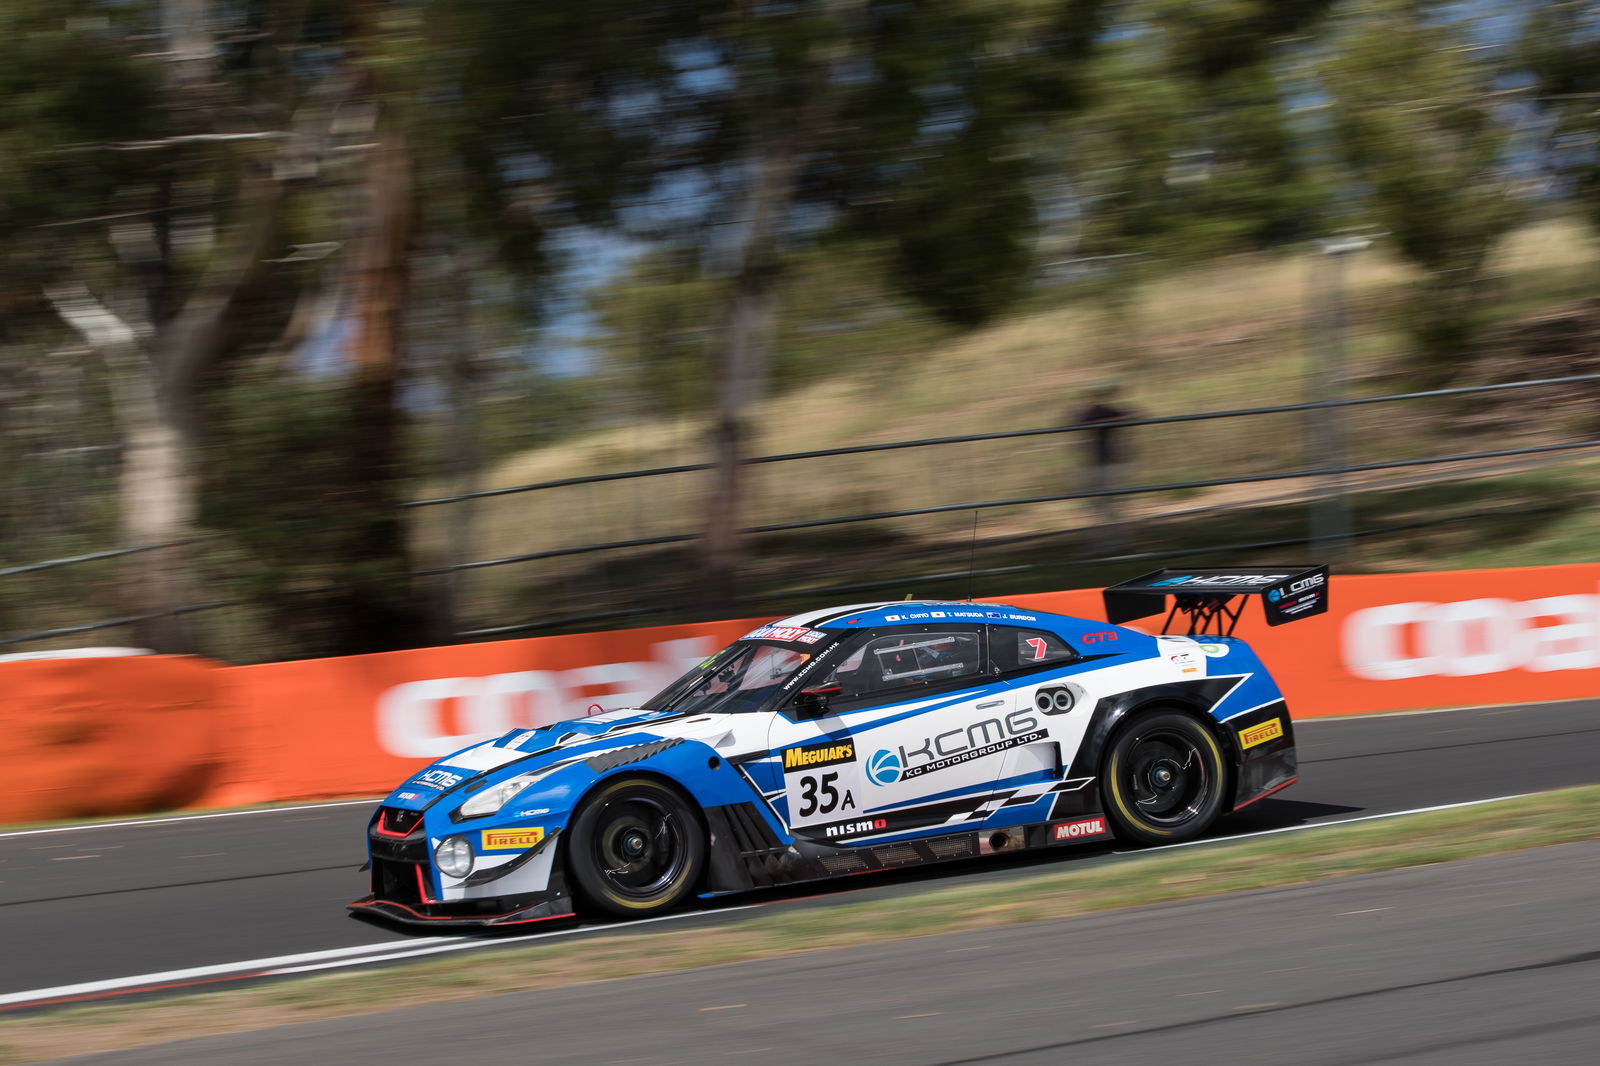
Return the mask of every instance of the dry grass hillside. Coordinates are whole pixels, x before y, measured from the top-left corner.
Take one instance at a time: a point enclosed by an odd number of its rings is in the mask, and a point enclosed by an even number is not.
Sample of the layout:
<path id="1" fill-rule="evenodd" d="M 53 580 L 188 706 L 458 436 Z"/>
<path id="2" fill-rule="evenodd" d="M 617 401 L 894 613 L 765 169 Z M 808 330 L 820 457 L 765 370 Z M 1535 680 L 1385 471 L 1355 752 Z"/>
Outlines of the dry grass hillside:
<path id="1" fill-rule="evenodd" d="M 1093 384 L 1110 379 L 1125 383 L 1122 402 L 1149 417 L 1307 401 L 1317 344 L 1311 310 L 1320 264 L 1307 255 L 1239 257 L 1146 282 L 1123 313 L 1073 301 L 1019 315 L 929 352 L 888 353 L 878 362 L 769 399 L 754 414 L 755 454 L 787 453 L 931 437 L 990 433 L 1065 424 Z M 1079 486 L 1079 439 L 1040 436 L 760 465 L 750 469 L 747 526 L 1073 492 Z M 1574 358 L 1551 335 L 1583 348 L 1583 329 L 1550 329 L 1596 289 L 1597 247 L 1576 225 L 1552 221 L 1523 230 L 1503 248 L 1483 300 L 1494 325 L 1466 380 L 1510 380 L 1523 371 L 1557 373 Z M 478 503 L 472 559 L 500 558 L 601 542 L 696 533 L 707 475 L 692 473 L 508 495 Z M 1375 462 L 1594 436 L 1592 405 L 1558 404 L 1559 393 L 1482 403 L 1460 400 L 1364 406 L 1349 411 L 1350 461 Z M 685 603 L 686 557 L 679 552 L 574 556 L 476 571 L 469 581 L 473 614 L 485 621 L 515 622 L 553 609 L 598 610 L 652 595 Z M 1276 473 L 1320 464 L 1308 445 L 1304 413 L 1133 429 L 1138 483 L 1161 484 Z M 824 529 L 762 544 L 754 568 L 776 587 L 809 588 L 850 579 L 926 548 L 968 543 L 971 510 Z M 1346 393 L 1377 395 L 1416 388 L 1399 313 L 1410 274 L 1379 245 L 1346 262 Z M 485 488 L 706 461 L 703 427 L 695 422 L 643 419 L 513 457 L 487 472 Z M 1148 520 L 1174 512 L 1286 496 L 1310 487 L 1303 481 L 1265 481 L 1253 485 L 1181 490 L 1138 497 L 1125 510 Z M 984 510 L 981 539 L 1068 531 L 1092 524 L 1095 514 L 1082 500 Z M 418 512 L 419 541 L 432 564 L 442 563 L 441 507 Z M 1373 566 L 1407 562 L 1405 550 L 1366 560 Z M 1523 344 L 1523 335 L 1541 321 L 1545 346 Z M 1594 351 L 1577 371 L 1597 369 Z"/>

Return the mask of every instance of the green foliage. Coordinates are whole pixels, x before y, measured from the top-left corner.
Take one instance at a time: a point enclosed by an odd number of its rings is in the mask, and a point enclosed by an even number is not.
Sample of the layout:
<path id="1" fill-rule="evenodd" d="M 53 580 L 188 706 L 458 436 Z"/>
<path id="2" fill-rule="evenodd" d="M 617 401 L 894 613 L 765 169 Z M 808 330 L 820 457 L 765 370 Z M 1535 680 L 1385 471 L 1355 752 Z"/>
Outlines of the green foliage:
<path id="1" fill-rule="evenodd" d="M 1329 7 L 1327 3 L 1285 4 L 1251 0 L 1149 0 L 1123 9 L 1117 37 L 1105 45 L 1094 65 L 1094 102 L 1083 114 L 1060 125 L 1060 164 L 1073 188 L 1082 227 L 1076 252 L 1090 256 L 1140 253 L 1185 260 L 1234 251 L 1280 246 L 1315 233 L 1327 194 L 1311 174 L 1290 124 L 1279 72 L 1289 35 L 1315 28 Z"/>
<path id="2" fill-rule="evenodd" d="M 865 366 L 911 356 L 946 339 L 950 330 L 900 294 L 893 272 L 900 261 L 896 249 L 886 242 L 839 237 L 805 245 L 785 257 L 774 343 L 771 385 L 778 392 Z M 596 340 L 608 392 L 630 399 L 624 406 L 633 411 L 670 416 L 706 413 L 715 399 L 706 377 L 710 342 L 718 325 L 720 287 L 685 256 L 662 252 L 639 257 L 626 272 L 591 295 L 604 334 Z"/>
<path id="3" fill-rule="evenodd" d="M 126 185 L 153 178 L 150 154 L 112 151 L 110 145 L 155 136 L 161 125 L 155 109 L 156 89 L 148 69 L 136 61 L 110 23 L 98 30 L 91 15 L 108 16 L 103 5 L 87 0 L 60 4 L 46 1 L 0 5 L 0 269 L 13 283 L 0 287 L 0 306 L 39 308 L 31 293 L 17 291 L 15 281 L 27 277 L 37 283 L 60 274 L 63 252 L 83 231 L 64 225 L 85 216 L 114 210 Z"/>
<path id="4" fill-rule="evenodd" d="M 1458 26 L 1427 17 L 1414 3 L 1392 0 L 1356 11 L 1333 39 L 1319 72 L 1332 97 L 1333 124 L 1353 187 L 1363 190 L 1371 218 L 1407 258 L 1429 273 L 1415 304 L 1414 333 L 1430 374 L 1444 375 L 1473 332 L 1472 305 L 1486 260 L 1500 239 L 1527 216 L 1524 204 L 1513 196 L 1506 173 L 1509 129 L 1496 115 L 1492 81 L 1497 71 L 1467 48 Z"/>
<path id="5" fill-rule="evenodd" d="M 1600 156 L 1593 148 L 1600 135 L 1600 111 L 1594 104 L 1600 93 L 1600 14 L 1594 4 L 1577 0 L 1546 0 L 1529 13 L 1519 45 L 1518 65 L 1528 70 L 1535 79 L 1534 104 L 1554 122 L 1548 147 L 1553 169 L 1570 182 L 1591 224 L 1600 227 Z"/>
<path id="6" fill-rule="evenodd" d="M 351 491 L 348 457 L 367 447 L 361 413 L 369 408 L 354 381 L 296 381 L 263 364 L 245 369 L 212 398 L 218 429 L 207 472 L 212 491 L 207 495 L 201 524 L 225 534 L 234 554 L 233 593 L 252 603 L 264 619 L 276 657 L 305 657 L 382 649 L 392 629 L 380 620 L 404 617 L 410 610 L 410 578 L 396 556 L 373 551 L 368 541 L 377 525 L 398 520 L 391 500 Z M 360 621 L 380 623 L 366 630 L 352 624 Z"/>

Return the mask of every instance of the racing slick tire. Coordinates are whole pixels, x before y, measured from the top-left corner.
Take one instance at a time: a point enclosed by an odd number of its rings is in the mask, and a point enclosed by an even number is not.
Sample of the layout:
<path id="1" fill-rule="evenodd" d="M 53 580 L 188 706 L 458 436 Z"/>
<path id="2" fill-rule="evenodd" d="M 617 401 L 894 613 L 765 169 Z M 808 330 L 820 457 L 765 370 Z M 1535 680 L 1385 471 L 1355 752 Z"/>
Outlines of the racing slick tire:
<path id="1" fill-rule="evenodd" d="M 584 800 L 571 824 L 567 855 L 568 870 L 580 901 L 596 912 L 623 917 L 640 917 L 662 913 L 682 903 L 696 889 L 706 866 L 707 850 L 706 835 L 694 806 L 678 789 L 652 777 L 622 777 L 606 781 Z"/>
<path id="2" fill-rule="evenodd" d="M 1222 810 L 1227 784 L 1227 766 L 1220 743 L 1203 725 L 1184 713 L 1169 710 L 1141 713 L 1116 732 L 1105 758 L 1100 781 L 1106 813 L 1118 838 L 1148 844 L 1169 843 L 1192 839 L 1210 827 Z"/>

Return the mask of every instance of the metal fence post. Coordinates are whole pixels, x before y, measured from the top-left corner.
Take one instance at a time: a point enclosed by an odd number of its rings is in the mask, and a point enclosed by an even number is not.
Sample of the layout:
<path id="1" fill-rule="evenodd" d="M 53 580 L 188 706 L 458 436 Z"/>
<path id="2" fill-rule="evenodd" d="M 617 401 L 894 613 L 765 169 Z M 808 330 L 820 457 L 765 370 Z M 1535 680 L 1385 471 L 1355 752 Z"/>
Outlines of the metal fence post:
<path id="1" fill-rule="evenodd" d="M 1322 254 L 1313 264 L 1323 278 L 1314 296 L 1319 306 L 1314 309 L 1313 320 L 1320 324 L 1311 349 L 1307 400 L 1314 403 L 1343 401 L 1346 378 L 1345 344 L 1346 314 L 1344 259 L 1370 245 L 1369 238 L 1345 236 L 1316 242 Z M 1311 412 L 1312 465 L 1334 469 L 1324 480 L 1322 494 L 1313 501 L 1309 520 L 1313 553 L 1337 563 L 1348 561 L 1353 525 L 1347 475 L 1342 471 L 1350 462 L 1345 407 L 1329 406 Z"/>

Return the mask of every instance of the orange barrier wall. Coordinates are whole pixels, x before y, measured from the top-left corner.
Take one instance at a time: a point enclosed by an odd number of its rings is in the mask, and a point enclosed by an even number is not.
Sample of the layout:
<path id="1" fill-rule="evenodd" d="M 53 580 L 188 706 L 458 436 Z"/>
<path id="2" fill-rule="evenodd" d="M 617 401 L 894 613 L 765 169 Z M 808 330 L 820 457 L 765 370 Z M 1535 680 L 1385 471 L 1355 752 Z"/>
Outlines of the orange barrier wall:
<path id="1" fill-rule="evenodd" d="M 5 822 L 21 822 L 177 808 L 199 803 L 216 784 L 221 754 L 218 688 L 222 673 L 213 662 L 187 657 L 145 656 L 133 658 L 45 659 L 0 663 L 0 764 L 5 770 L 7 797 Z"/>
<path id="2" fill-rule="evenodd" d="M 481 737 L 583 714 L 587 706 L 620 707 L 644 699 L 705 656 L 766 618 L 498 642 L 246 667 L 207 668 L 201 660 L 155 657 L 0 663 L 0 719 L 7 765 L 25 771 L 25 790 L 53 797 L 28 808 L 32 818 L 90 812 L 82 796 L 99 796 L 96 812 L 184 802 L 213 805 L 386 792 L 419 765 Z M 1600 563 L 1568 566 L 1376 576 L 1334 576 L 1328 614 L 1276 628 L 1265 627 L 1258 604 L 1248 605 L 1237 634 L 1252 641 L 1279 680 L 1297 717 L 1600 696 Z M 1103 616 L 1098 589 L 1010 597 L 1008 603 L 1094 618 Z M 205 795 L 185 796 L 199 783 Z"/>

